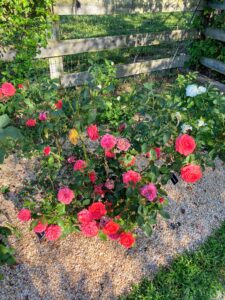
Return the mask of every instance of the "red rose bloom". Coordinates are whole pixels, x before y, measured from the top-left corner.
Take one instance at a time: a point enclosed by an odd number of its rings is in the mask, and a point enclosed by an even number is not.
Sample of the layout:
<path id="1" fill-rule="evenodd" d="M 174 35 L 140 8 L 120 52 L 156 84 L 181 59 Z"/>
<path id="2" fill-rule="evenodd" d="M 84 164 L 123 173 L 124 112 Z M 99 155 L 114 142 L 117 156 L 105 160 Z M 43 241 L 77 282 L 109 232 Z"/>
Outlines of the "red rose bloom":
<path id="1" fill-rule="evenodd" d="M 103 233 L 107 235 L 114 234 L 116 234 L 120 228 L 119 224 L 115 223 L 113 220 L 109 220 L 111 221 L 107 222 L 103 229 Z"/>
<path id="2" fill-rule="evenodd" d="M 29 209 L 21 209 L 17 216 L 20 221 L 25 222 L 29 221 L 31 218 L 31 213 Z"/>
<path id="3" fill-rule="evenodd" d="M 115 153 L 114 153 L 111 151 L 105 151 L 105 156 L 108 158 L 115 158 Z"/>
<path id="4" fill-rule="evenodd" d="M 96 182 L 97 178 L 96 172 L 95 171 L 91 171 L 88 175 L 91 182 L 94 183 Z"/>
<path id="5" fill-rule="evenodd" d="M 83 234 L 88 237 L 93 237 L 97 235 L 98 233 L 98 229 L 97 225 L 95 221 L 91 221 L 93 222 L 90 222 L 86 224 L 82 224 L 80 225 L 80 229 Z"/>
<path id="6" fill-rule="evenodd" d="M 202 178 L 202 174 L 201 167 L 198 165 L 194 165 L 190 164 L 185 166 L 181 169 L 181 176 L 183 180 L 189 183 L 193 183 L 201 179 Z"/>
<path id="7" fill-rule="evenodd" d="M 28 119 L 26 122 L 26 126 L 29 127 L 35 127 L 36 125 L 36 120 L 34 119 Z"/>
<path id="8" fill-rule="evenodd" d="M 92 220 L 93 222 L 93 217 L 91 213 L 86 209 L 84 209 L 80 211 L 77 216 L 78 217 L 78 221 L 83 224 L 86 224 L 91 222 Z"/>
<path id="9" fill-rule="evenodd" d="M 90 139 L 94 141 L 98 139 L 99 138 L 98 129 L 96 125 L 90 125 L 87 129 L 87 133 Z"/>
<path id="10" fill-rule="evenodd" d="M 164 201 L 164 198 L 162 197 L 160 198 L 159 199 L 159 203 L 161 203 L 161 205 Z"/>
<path id="11" fill-rule="evenodd" d="M 51 151 L 51 150 L 50 146 L 46 146 L 43 150 L 44 155 L 46 156 L 50 155 Z"/>
<path id="12" fill-rule="evenodd" d="M 41 223 L 41 221 L 38 221 L 38 224 L 33 228 L 35 229 L 33 229 L 35 233 L 41 233 L 45 231 L 48 225 L 47 223 L 45 224 Z"/>
<path id="13" fill-rule="evenodd" d="M 24 87 L 23 84 L 18 84 L 18 88 L 21 89 L 25 88 Z"/>
<path id="14" fill-rule="evenodd" d="M 62 109 L 63 103 L 61 98 L 60 100 L 59 100 L 55 103 L 55 107 L 58 109 Z"/>
<path id="15" fill-rule="evenodd" d="M 107 212 L 105 206 L 102 202 L 96 202 L 92 204 L 91 204 L 88 209 L 89 211 L 92 215 L 93 219 L 99 220 L 102 216 L 106 215 Z"/>
<path id="16" fill-rule="evenodd" d="M 9 96 L 9 97 L 14 95 L 16 91 L 15 87 L 10 83 L 6 82 L 7 83 L 3 83 L 1 87 L 1 91 L 4 96 Z"/>
<path id="17" fill-rule="evenodd" d="M 190 136 L 188 134 L 184 134 L 180 136 L 176 139 L 175 145 L 176 151 L 185 156 L 187 156 L 192 153 L 193 153 L 194 149 L 195 151 L 196 145 L 195 140 Z"/>
<path id="18" fill-rule="evenodd" d="M 52 241 L 56 240 L 61 236 L 62 232 L 62 230 L 60 226 L 56 225 L 51 225 L 47 227 L 45 234 L 46 239 L 50 241 Z"/>
<path id="19" fill-rule="evenodd" d="M 132 234 L 128 232 L 129 233 L 124 232 L 123 234 L 122 232 L 119 238 L 119 241 L 121 245 L 122 245 L 126 248 L 131 248 L 135 242 L 135 239 Z"/>

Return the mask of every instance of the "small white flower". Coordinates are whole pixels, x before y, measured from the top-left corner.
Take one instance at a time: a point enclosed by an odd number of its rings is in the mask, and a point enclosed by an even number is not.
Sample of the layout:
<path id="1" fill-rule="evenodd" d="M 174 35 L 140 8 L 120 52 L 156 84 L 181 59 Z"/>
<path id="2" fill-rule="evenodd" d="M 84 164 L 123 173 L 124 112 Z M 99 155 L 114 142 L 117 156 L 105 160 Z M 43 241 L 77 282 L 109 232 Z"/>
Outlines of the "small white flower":
<path id="1" fill-rule="evenodd" d="M 188 124 L 183 124 L 181 127 L 183 133 L 185 133 L 190 130 L 191 131 L 192 130 L 192 126 Z"/>
<path id="2" fill-rule="evenodd" d="M 120 101 L 121 99 L 120 95 L 119 97 L 118 95 L 117 100 Z"/>
<path id="3" fill-rule="evenodd" d="M 96 87 L 100 89 L 102 88 L 102 85 L 100 84 Z"/>
<path id="4" fill-rule="evenodd" d="M 204 121 L 203 119 L 199 119 L 197 125 L 198 127 L 202 127 L 207 125 Z"/>
<path id="5" fill-rule="evenodd" d="M 114 62 L 111 62 L 112 67 L 114 64 Z"/>
<path id="6" fill-rule="evenodd" d="M 198 86 L 195 84 L 191 84 L 193 85 L 188 85 L 186 88 L 186 96 L 189 97 L 194 97 L 198 95 Z"/>
<path id="7" fill-rule="evenodd" d="M 198 95 L 202 94 L 207 92 L 207 89 L 203 86 L 199 86 L 198 89 Z"/>

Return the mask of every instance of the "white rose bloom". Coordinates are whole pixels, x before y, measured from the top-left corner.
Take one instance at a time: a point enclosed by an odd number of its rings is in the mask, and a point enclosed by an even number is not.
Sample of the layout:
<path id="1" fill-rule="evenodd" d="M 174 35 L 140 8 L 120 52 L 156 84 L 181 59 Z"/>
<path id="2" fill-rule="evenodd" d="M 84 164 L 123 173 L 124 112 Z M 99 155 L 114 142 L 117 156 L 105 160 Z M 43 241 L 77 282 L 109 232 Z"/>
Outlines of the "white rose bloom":
<path id="1" fill-rule="evenodd" d="M 188 124 L 183 124 L 181 127 L 182 132 L 185 133 L 189 130 L 191 131 L 192 130 L 192 126 Z"/>
<path id="2" fill-rule="evenodd" d="M 202 94 L 207 92 L 207 89 L 203 86 L 199 86 L 198 89 L 198 95 Z"/>
<path id="3" fill-rule="evenodd" d="M 186 96 L 189 97 L 194 97 L 198 95 L 199 93 L 198 86 L 195 84 L 191 84 L 193 85 L 188 85 L 186 88 Z"/>

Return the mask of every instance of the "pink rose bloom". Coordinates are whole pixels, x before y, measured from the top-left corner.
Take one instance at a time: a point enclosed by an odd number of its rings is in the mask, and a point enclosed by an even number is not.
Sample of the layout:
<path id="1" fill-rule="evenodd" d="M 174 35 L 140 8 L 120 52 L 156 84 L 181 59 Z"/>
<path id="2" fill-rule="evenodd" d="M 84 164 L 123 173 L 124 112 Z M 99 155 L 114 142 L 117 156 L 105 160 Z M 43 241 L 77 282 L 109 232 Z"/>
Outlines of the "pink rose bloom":
<path id="1" fill-rule="evenodd" d="M 50 155 L 51 151 L 51 150 L 50 146 L 46 146 L 43 150 L 44 155 L 46 156 Z"/>
<path id="2" fill-rule="evenodd" d="M 40 121 L 46 121 L 47 119 L 47 112 L 40 112 L 39 117 L 38 117 Z"/>
<path id="3" fill-rule="evenodd" d="M 77 160 L 74 165 L 74 170 L 77 171 L 84 171 L 84 167 L 85 169 L 87 165 L 85 161 L 83 160 Z"/>
<path id="4" fill-rule="evenodd" d="M 146 198 L 150 201 L 152 201 L 156 198 L 157 194 L 157 189 L 155 185 L 151 183 L 148 184 L 141 188 L 141 195 Z"/>
<path id="5" fill-rule="evenodd" d="M 76 157 L 74 156 L 70 156 L 69 158 L 68 156 L 67 162 L 70 163 L 75 163 L 76 159 Z"/>
<path id="6" fill-rule="evenodd" d="M 34 119 L 28 119 L 26 122 L 26 126 L 29 127 L 35 127 L 36 125 L 36 120 Z"/>
<path id="7" fill-rule="evenodd" d="M 98 139 L 99 138 L 98 129 L 96 125 L 90 125 L 87 129 L 87 133 L 90 139 L 94 141 Z"/>
<path id="8" fill-rule="evenodd" d="M 21 209 L 17 216 L 20 221 L 25 222 L 29 221 L 31 218 L 31 213 L 29 209 Z"/>
<path id="9" fill-rule="evenodd" d="M 61 236 L 62 232 L 62 230 L 60 226 L 56 225 L 49 225 L 46 230 L 45 235 L 46 239 L 50 241 L 52 241 L 56 240 Z"/>
<path id="10" fill-rule="evenodd" d="M 47 223 L 45 224 L 41 223 L 41 221 L 38 221 L 38 223 L 33 229 L 35 233 L 41 233 L 45 231 L 48 225 Z"/>
<path id="11" fill-rule="evenodd" d="M 141 175 L 138 173 L 132 170 L 129 170 L 129 171 L 123 174 L 123 183 L 127 185 L 128 187 L 129 183 L 135 184 L 134 185 L 141 180 Z"/>
<path id="12" fill-rule="evenodd" d="M 103 186 L 105 185 L 102 184 L 98 184 L 100 185 L 95 185 L 94 188 L 94 193 L 101 196 L 101 197 L 105 197 L 104 196 L 106 192 L 107 191 L 103 190 Z"/>
<path id="13" fill-rule="evenodd" d="M 105 156 L 108 158 L 115 158 L 115 153 L 114 153 L 111 151 L 105 151 Z"/>
<path id="14" fill-rule="evenodd" d="M 92 214 L 86 209 L 84 209 L 80 211 L 77 216 L 78 216 L 78 221 L 83 224 L 86 224 L 91 222 L 92 220 L 93 222 L 93 218 Z"/>
<path id="15" fill-rule="evenodd" d="M 126 151 L 130 148 L 131 144 L 129 142 L 126 138 L 119 138 L 117 141 L 117 148 L 121 151 Z"/>
<path id="16" fill-rule="evenodd" d="M 95 171 L 91 171 L 88 175 L 91 182 L 94 183 L 96 182 L 97 178 L 96 172 Z"/>
<path id="17" fill-rule="evenodd" d="M 74 197 L 74 192 L 70 189 L 67 187 L 63 187 L 65 188 L 61 188 L 58 192 L 58 196 L 57 194 L 58 200 L 62 203 L 63 203 L 67 205 L 71 203 L 75 196 Z"/>
<path id="18" fill-rule="evenodd" d="M 114 146 L 115 148 L 115 146 L 117 142 L 117 140 L 113 135 L 109 134 L 105 134 L 102 138 L 100 143 L 102 147 L 103 148 L 107 150 L 111 150 Z"/>
<path id="19" fill-rule="evenodd" d="M 92 221 L 86 224 L 81 224 L 80 227 L 81 232 L 87 237 L 93 237 L 97 235 L 98 233 L 98 229 L 97 225 L 95 221 Z"/>
<path id="20" fill-rule="evenodd" d="M 14 95 L 16 93 L 16 89 L 15 88 L 12 84 L 13 83 L 11 83 L 5 82 L 7 83 L 3 83 L 1 87 L 1 91 L 4 96 L 9 96 L 9 97 Z"/>
<path id="21" fill-rule="evenodd" d="M 110 190 L 114 189 L 115 186 L 114 181 L 114 180 L 107 179 L 106 184 L 105 182 L 105 187 Z"/>

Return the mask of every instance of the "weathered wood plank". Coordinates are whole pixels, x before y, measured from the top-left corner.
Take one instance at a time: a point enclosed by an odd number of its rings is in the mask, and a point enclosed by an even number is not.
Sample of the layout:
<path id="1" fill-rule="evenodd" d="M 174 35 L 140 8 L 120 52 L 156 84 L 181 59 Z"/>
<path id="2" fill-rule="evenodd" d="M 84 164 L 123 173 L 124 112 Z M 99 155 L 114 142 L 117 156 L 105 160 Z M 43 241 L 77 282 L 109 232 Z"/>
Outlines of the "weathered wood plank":
<path id="1" fill-rule="evenodd" d="M 149 73 L 155 71 L 160 71 L 160 70 L 176 68 L 183 67 L 185 62 L 189 60 L 189 56 L 185 55 L 181 55 L 175 58 L 165 58 L 161 59 L 144 61 L 125 65 L 120 65 L 116 66 L 116 77 L 119 78 L 131 76 L 145 73 Z M 65 88 L 75 86 L 82 85 L 86 83 L 91 80 L 91 75 L 87 71 L 85 72 L 67 74 L 61 77 L 61 85 Z"/>
<path id="2" fill-rule="evenodd" d="M 209 68 L 220 73 L 225 75 L 225 63 L 222 62 L 215 59 L 213 59 L 204 57 L 200 59 L 201 64 L 208 68 Z"/>
<path id="3" fill-rule="evenodd" d="M 200 83 L 207 84 L 210 86 L 213 86 L 219 89 L 221 92 L 225 93 L 225 84 L 223 84 L 219 82 L 207 77 L 207 76 L 200 74 L 197 77 L 197 79 Z"/>
<path id="4" fill-rule="evenodd" d="M 63 57 L 61 56 L 57 56 L 59 57 L 50 57 L 49 59 L 50 77 L 51 79 L 55 79 L 60 78 L 60 77 L 63 73 L 64 69 L 63 64 Z M 60 25 L 58 21 L 56 22 L 54 22 L 52 30 L 52 40 L 58 41 L 60 34 Z"/>
<path id="5" fill-rule="evenodd" d="M 219 41 L 225 42 L 225 30 L 220 29 L 208 28 L 205 31 L 205 36 Z"/>
<path id="6" fill-rule="evenodd" d="M 157 45 L 161 43 L 168 42 L 182 41 L 188 39 L 196 39 L 200 37 L 200 33 L 195 30 L 175 30 L 167 32 L 155 33 L 137 34 L 131 35 L 111 36 L 96 38 L 76 39 L 60 41 L 56 41 L 50 40 L 48 44 L 47 48 L 42 48 L 40 54 L 37 55 L 37 58 L 41 58 L 62 56 L 75 54 L 87 52 L 92 52 L 122 48 L 144 46 Z"/>
<path id="7" fill-rule="evenodd" d="M 129 1 L 131 0 L 100 0 L 96 1 L 90 0 L 80 0 L 76 2 L 72 0 L 70 4 L 60 4 L 60 1 L 54 8 L 54 13 L 60 15 L 100 15 L 118 13 L 125 13 L 129 14 L 134 13 L 160 12 L 165 12 L 188 11 L 192 11 L 196 9 L 196 1 L 192 0 L 184 1 L 179 1 L 163 0 L 159 1 L 153 0 L 145 0 L 141 1 L 137 0 Z M 202 10 L 205 5 L 206 1 L 202 0 L 200 5 L 197 9 Z"/>
<path id="8" fill-rule="evenodd" d="M 220 3 L 222 2 L 215 3 L 217 2 L 208 2 L 208 4 L 207 5 L 211 8 L 221 10 L 225 10 L 225 0 L 224 2 Z"/>

